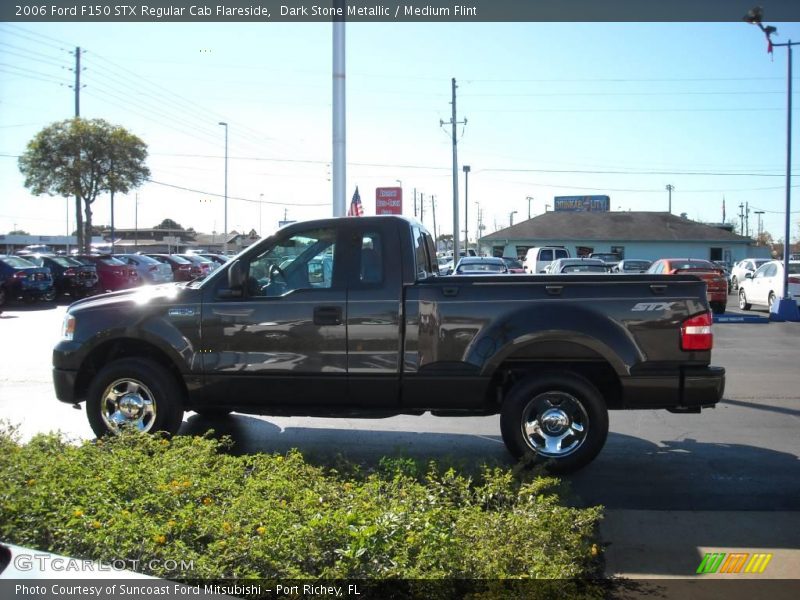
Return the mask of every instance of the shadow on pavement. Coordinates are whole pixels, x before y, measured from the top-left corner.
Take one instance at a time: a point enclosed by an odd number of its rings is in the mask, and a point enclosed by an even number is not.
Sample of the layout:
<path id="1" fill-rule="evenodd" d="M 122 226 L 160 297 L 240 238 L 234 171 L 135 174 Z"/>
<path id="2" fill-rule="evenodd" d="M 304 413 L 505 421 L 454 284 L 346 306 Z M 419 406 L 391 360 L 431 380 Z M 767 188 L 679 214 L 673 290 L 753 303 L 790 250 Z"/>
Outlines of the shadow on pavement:
<path id="1" fill-rule="evenodd" d="M 738 444 L 704 443 L 691 439 L 663 442 L 659 445 L 629 435 L 610 433 L 605 447 L 596 460 L 579 472 L 561 478 L 573 489 L 569 501 L 576 505 L 603 505 L 609 509 L 729 511 L 734 510 L 800 510 L 800 459 L 793 454 Z M 506 451 L 499 436 L 384 430 L 348 429 L 344 420 L 341 428 L 279 427 L 265 419 L 236 414 L 227 417 L 214 419 L 193 415 L 182 425 L 181 434 L 196 435 L 213 428 L 216 436 L 229 435 L 235 442 L 234 453 L 284 452 L 297 447 L 311 462 L 330 465 L 338 455 L 366 465 L 376 464 L 383 456 L 408 457 L 460 465 L 468 469 L 477 469 L 481 464 L 513 465 L 514 461 Z"/>

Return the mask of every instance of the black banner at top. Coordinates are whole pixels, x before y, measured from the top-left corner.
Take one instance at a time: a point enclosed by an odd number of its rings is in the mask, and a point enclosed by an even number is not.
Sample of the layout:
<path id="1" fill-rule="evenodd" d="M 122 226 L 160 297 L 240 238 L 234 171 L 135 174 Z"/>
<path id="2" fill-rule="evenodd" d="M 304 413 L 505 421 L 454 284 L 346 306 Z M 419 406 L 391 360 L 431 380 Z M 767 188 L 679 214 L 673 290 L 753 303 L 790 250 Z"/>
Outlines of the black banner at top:
<path id="1" fill-rule="evenodd" d="M 319 22 L 339 20 L 354 22 L 731 22 L 740 21 L 756 3 L 764 7 L 764 18 L 770 22 L 800 21 L 800 0 L 449 0 L 186 0 L 38 0 L 6 0 L 0 4 L 0 20 L 11 22 Z"/>

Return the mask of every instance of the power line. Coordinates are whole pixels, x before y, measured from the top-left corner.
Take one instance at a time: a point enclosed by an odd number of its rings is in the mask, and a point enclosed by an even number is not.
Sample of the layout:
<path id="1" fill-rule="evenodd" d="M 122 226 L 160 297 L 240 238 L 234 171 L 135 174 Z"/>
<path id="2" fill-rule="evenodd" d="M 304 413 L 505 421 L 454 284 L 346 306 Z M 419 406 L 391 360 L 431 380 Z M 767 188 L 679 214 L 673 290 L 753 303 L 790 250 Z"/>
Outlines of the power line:
<path id="1" fill-rule="evenodd" d="M 258 204 L 266 204 L 284 206 L 317 207 L 330 205 L 330 203 L 318 203 L 306 204 L 294 202 L 278 202 L 238 197 L 228 196 L 228 200 L 235 200 Z M 202 194 L 208 196 L 223 197 L 223 194 L 194 189 L 149 179 L 147 182 L 163 186 L 190 192 Z"/>

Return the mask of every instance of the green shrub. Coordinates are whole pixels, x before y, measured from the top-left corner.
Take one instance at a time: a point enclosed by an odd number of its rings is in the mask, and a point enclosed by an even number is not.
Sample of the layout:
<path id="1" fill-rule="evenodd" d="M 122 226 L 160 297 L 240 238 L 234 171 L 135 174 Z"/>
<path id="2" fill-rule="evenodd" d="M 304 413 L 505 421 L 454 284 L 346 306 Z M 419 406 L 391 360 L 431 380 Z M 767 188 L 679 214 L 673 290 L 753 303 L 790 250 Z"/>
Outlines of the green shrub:
<path id="1" fill-rule="evenodd" d="M 563 507 L 553 490 L 558 480 L 537 476 L 520 476 L 505 468 L 486 468 L 476 477 L 406 459 L 382 460 L 377 469 L 362 469 L 350 463 L 335 469 L 310 465 L 297 450 L 284 455 L 261 454 L 233 456 L 226 452 L 227 440 L 180 436 L 170 440 L 133 433 L 80 444 L 70 443 L 57 434 L 41 435 L 22 445 L 9 427 L 0 432 L 0 540 L 80 558 L 107 561 L 136 561 L 147 574 L 174 579 L 215 578 L 476 578 L 583 578 L 593 573 L 597 548 L 591 541 L 601 511 Z M 193 562 L 192 573 L 176 573 L 146 566 L 153 559 Z"/>

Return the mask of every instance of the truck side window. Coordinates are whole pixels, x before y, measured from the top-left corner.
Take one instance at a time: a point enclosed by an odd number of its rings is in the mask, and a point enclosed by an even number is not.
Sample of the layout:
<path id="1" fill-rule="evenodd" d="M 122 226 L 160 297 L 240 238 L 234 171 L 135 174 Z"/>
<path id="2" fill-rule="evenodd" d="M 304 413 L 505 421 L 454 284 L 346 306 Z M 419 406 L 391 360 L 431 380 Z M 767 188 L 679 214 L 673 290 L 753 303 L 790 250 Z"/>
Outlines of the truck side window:
<path id="1" fill-rule="evenodd" d="M 333 280 L 336 231 L 331 228 L 322 228 L 299 233 L 278 242 L 250 262 L 248 277 L 248 295 L 252 297 L 268 297 L 283 296 L 295 290 L 314 288 L 331 288 Z"/>
<path id="2" fill-rule="evenodd" d="M 435 273 L 433 269 L 432 262 L 423 232 L 417 227 L 412 227 L 413 244 L 416 268 L 415 269 L 417 279 L 424 279 Z"/>
<path id="3" fill-rule="evenodd" d="M 362 238 L 360 259 L 361 263 L 360 270 L 360 282 L 367 284 L 380 284 L 383 280 L 383 251 L 380 233 L 373 232 L 363 234 Z"/>

